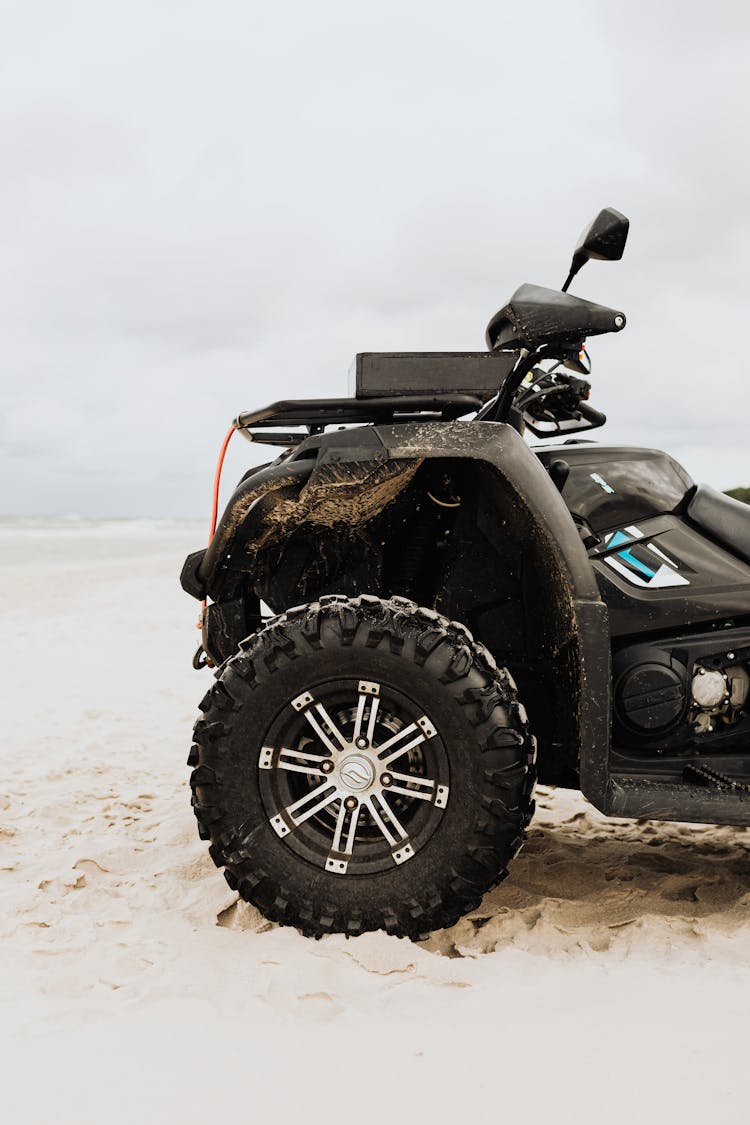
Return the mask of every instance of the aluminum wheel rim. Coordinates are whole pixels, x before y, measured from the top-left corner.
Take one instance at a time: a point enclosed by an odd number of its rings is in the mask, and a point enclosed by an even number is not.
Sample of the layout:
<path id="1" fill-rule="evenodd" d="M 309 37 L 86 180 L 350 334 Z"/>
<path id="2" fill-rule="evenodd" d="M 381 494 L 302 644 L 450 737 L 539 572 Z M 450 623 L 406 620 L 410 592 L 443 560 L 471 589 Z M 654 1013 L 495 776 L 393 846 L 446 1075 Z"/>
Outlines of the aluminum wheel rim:
<path id="1" fill-rule="evenodd" d="M 337 681 L 316 685 L 289 701 L 272 725 L 258 757 L 261 796 L 270 825 L 281 840 L 300 857 L 336 876 L 388 872 L 412 859 L 439 826 L 450 797 L 448 758 L 445 747 L 431 718 L 401 690 L 374 680 Z"/>

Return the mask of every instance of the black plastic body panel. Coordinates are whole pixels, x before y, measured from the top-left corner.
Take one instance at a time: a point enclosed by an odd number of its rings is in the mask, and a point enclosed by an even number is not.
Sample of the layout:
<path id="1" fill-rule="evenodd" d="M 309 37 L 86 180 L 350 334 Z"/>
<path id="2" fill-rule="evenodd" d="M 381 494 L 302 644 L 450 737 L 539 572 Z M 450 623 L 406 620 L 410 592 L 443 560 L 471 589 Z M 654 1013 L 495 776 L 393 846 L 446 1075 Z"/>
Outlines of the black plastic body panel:
<path id="1" fill-rule="evenodd" d="M 211 579 L 227 552 L 233 539 L 251 508 L 262 495 L 288 485 L 298 485 L 309 477 L 313 467 L 313 462 L 281 460 L 262 469 L 243 480 L 235 491 L 220 520 L 213 538 L 197 570 L 197 578 L 211 594 Z"/>
<path id="2" fill-rule="evenodd" d="M 668 454 L 654 450 L 612 447 L 584 443 L 534 449 L 544 466 L 561 459 L 569 468 L 560 492 L 588 544 L 591 561 L 608 614 L 613 652 L 650 642 L 690 654 L 694 643 L 708 651 L 737 646 L 750 619 L 750 566 L 742 555 L 750 512 L 731 505 L 731 521 L 725 520 L 726 510 L 720 495 L 701 487 L 702 503 L 690 510 L 697 491 L 686 471 Z M 681 773 L 691 754 L 736 777 L 746 777 L 750 746 L 743 721 L 723 736 L 700 740 L 690 735 L 677 745 L 674 738 L 654 736 L 650 762 L 644 750 L 649 740 L 641 740 L 637 766 L 631 750 L 612 746 L 600 755 L 608 781 L 598 806 L 607 815 L 743 825 L 750 824 L 750 798 L 739 790 L 722 791 L 685 782 Z M 729 751 L 718 766 L 714 759 L 724 746 Z M 620 735 L 627 747 L 633 739 Z"/>
<path id="3" fill-rule="evenodd" d="M 360 400 L 378 396 L 464 394 L 479 397 L 484 403 L 496 394 L 512 369 L 518 357 L 517 352 L 459 352 L 433 353 L 357 353 L 350 372 L 350 393 Z"/>
<path id="4" fill-rule="evenodd" d="M 625 526 L 635 521 L 678 510 L 685 503 L 685 496 L 694 485 L 686 471 L 668 454 L 657 450 L 603 446 L 590 443 L 537 447 L 533 450 L 546 467 L 554 460 L 566 462 L 570 469 L 561 494 L 570 512 L 597 533 Z"/>
<path id="5" fill-rule="evenodd" d="M 183 566 L 180 577 L 180 582 L 183 590 L 198 600 L 202 600 L 206 593 L 205 587 L 198 575 L 199 568 L 206 552 L 205 548 L 188 555 Z"/>
<path id="6" fill-rule="evenodd" d="M 590 553 L 603 599 L 608 606 L 611 635 L 616 645 L 620 638 L 704 629 L 707 625 L 750 617 L 750 567 L 741 557 L 713 541 L 689 519 L 696 489 L 689 475 L 672 457 L 661 451 L 584 443 L 534 449 L 545 466 L 562 459 L 570 468 L 561 495 L 574 518 L 595 534 L 597 540 Z M 637 577 L 611 565 L 619 550 L 608 546 L 608 534 L 632 528 L 642 537 L 638 542 L 652 544 L 674 567 L 680 577 L 679 585 L 652 587 L 640 584 Z M 750 509 L 734 514 L 748 521 L 741 526 L 750 528 Z"/>
<path id="7" fill-rule="evenodd" d="M 705 534 L 725 548 L 730 550 L 746 563 L 750 564 L 750 506 L 703 484 L 698 486 L 688 505 L 687 514 L 690 520 Z"/>
<path id="8" fill-rule="evenodd" d="M 620 331 L 626 323 L 623 313 L 558 290 L 553 290 L 527 283 L 518 288 L 506 305 L 493 316 L 486 329 L 485 338 L 489 348 L 508 348 L 523 347 L 532 349 L 546 343 L 581 343 L 588 336 Z"/>
<path id="9" fill-rule="evenodd" d="M 685 584 L 666 588 L 650 588 L 637 585 L 617 571 L 607 561 L 612 552 L 598 550 L 593 553 L 593 564 L 602 595 L 608 606 L 613 640 L 636 635 L 701 630 L 714 623 L 720 625 L 729 621 L 737 622 L 750 616 L 750 566 L 706 538 L 683 517 L 676 515 L 665 515 L 648 520 L 637 521 L 635 525 L 643 534 L 643 540 L 652 543 L 677 565 L 678 572 L 685 580 Z"/>

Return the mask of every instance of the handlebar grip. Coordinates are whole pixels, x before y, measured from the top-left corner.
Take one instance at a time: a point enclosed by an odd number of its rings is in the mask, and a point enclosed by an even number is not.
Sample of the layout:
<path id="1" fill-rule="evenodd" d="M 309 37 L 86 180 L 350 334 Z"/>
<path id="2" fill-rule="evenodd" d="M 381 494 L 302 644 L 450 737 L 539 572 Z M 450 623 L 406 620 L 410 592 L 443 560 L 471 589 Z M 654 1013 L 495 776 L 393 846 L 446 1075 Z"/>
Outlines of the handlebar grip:
<path id="1" fill-rule="evenodd" d="M 580 415 L 594 426 L 602 426 L 606 423 L 607 419 L 605 414 L 598 411 L 586 403 L 581 402 L 578 407 Z"/>

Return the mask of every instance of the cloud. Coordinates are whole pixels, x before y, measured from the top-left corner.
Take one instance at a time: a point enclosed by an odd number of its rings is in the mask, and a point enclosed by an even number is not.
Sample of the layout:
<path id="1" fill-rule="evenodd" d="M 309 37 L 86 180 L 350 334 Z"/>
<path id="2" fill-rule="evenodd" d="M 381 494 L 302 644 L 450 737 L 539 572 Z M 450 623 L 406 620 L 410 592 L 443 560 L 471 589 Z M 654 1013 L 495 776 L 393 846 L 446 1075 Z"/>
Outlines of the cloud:
<path id="1" fill-rule="evenodd" d="M 559 286 L 580 227 L 603 205 L 611 204 L 631 215 L 631 239 L 623 263 L 589 265 L 575 291 L 627 311 L 626 333 L 593 343 L 595 403 L 610 414 L 609 438 L 666 447 L 686 457 L 690 471 L 721 486 L 750 482 L 742 422 L 746 394 L 741 353 L 749 293 L 748 159 L 744 143 L 749 21 L 740 5 L 718 4 L 707 22 L 699 4 L 629 5 L 626 15 L 585 0 L 510 5 L 469 0 L 459 6 L 385 0 L 375 8 L 343 3 L 134 3 L 124 6 L 44 2 L 14 5 L 0 52 L 0 305 L 5 315 L 0 370 L 5 417 L 0 432 L 1 511 L 201 515 L 220 438 L 237 411 L 283 397 L 345 393 L 347 368 L 355 350 L 482 348 L 485 322 L 522 280 Z M 238 441 L 228 465 L 231 480 L 259 455 Z"/>

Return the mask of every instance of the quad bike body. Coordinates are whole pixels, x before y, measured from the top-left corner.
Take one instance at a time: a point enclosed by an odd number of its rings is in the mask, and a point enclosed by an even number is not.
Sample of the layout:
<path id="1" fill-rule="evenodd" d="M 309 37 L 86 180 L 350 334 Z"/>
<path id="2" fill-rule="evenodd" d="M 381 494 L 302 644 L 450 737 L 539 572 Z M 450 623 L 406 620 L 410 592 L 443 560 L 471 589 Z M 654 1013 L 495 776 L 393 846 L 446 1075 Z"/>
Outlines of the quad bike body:
<path id="1" fill-rule="evenodd" d="M 471 909 L 504 874 L 533 813 L 533 781 L 577 788 L 605 815 L 750 825 L 750 508 L 693 481 L 669 455 L 654 450 L 609 447 L 572 436 L 606 421 L 588 402 L 585 337 L 623 328 L 623 314 L 560 292 L 525 285 L 489 323 L 486 353 L 359 355 L 352 399 L 285 402 L 237 417 L 235 428 L 251 440 L 284 446 L 279 459 L 247 474 L 236 488 L 207 548 L 187 558 L 181 583 L 203 606 L 202 658 L 217 669 L 217 681 L 204 700 L 191 757 L 195 814 L 229 883 L 270 917 L 313 934 L 381 928 L 418 938 Z M 622 215 L 606 209 L 581 238 L 565 288 L 587 258 L 620 258 L 629 226 Z"/>

